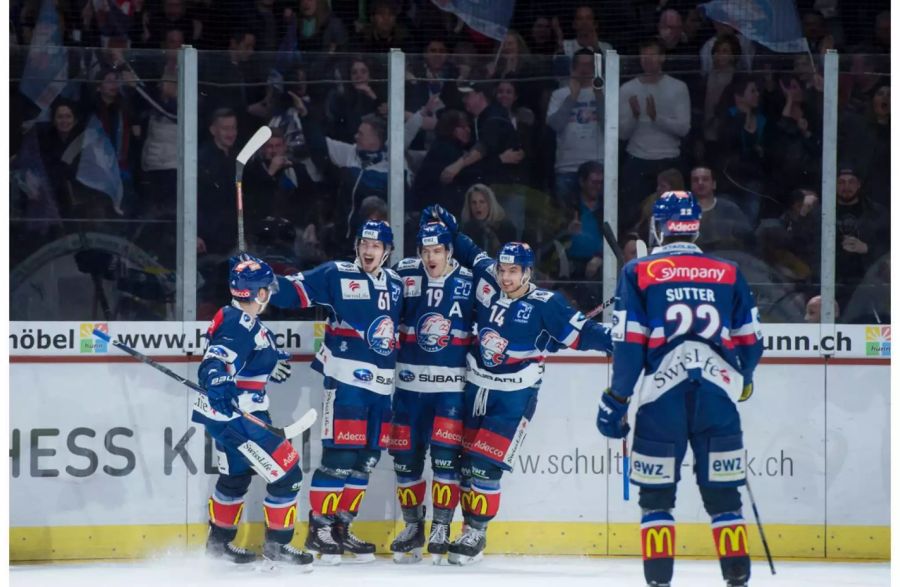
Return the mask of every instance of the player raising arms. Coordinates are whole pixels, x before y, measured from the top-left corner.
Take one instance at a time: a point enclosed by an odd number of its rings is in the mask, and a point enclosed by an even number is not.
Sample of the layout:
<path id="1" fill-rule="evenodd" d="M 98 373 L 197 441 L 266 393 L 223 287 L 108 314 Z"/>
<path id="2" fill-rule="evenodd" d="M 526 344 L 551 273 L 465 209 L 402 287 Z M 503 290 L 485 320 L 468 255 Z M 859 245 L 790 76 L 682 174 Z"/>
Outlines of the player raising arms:
<path id="1" fill-rule="evenodd" d="M 456 234 L 454 245 L 455 254 L 461 264 L 471 267 L 474 274 L 475 340 L 467 356 L 467 381 L 464 393 L 464 421 L 461 496 L 464 524 L 463 534 L 450 545 L 448 560 L 454 564 L 468 564 L 482 559 L 488 523 L 497 515 L 500 501 L 500 480 L 504 471 L 510 471 L 515 455 L 524 440 L 527 425 L 534 413 L 544 369 L 544 358 L 550 351 L 564 346 L 575 349 L 611 351 L 610 329 L 585 318 L 583 314 L 571 308 L 562 295 L 539 288 L 530 282 L 534 263 L 533 252 L 527 244 L 515 242 L 504 244 L 495 260 L 487 256 L 464 234 Z M 440 206 L 423 209 L 423 219 L 438 217 L 453 233 L 457 233 L 456 218 Z"/>
<path id="2" fill-rule="evenodd" d="M 603 393 L 596 423 L 603 436 L 620 439 L 628 433 L 627 412 L 629 397 L 638 389 L 638 404 L 632 453 L 631 482 L 640 487 L 641 535 L 645 579 L 650 586 L 669 586 L 673 573 L 675 547 L 674 506 L 683 457 L 690 441 L 695 461 L 694 469 L 704 506 L 712 520 L 712 529 L 723 576 L 730 587 L 746 586 L 750 576 L 747 536 L 738 487 L 746 482 L 746 466 L 740 418 L 735 402 L 747 400 L 752 392 L 752 375 L 763 353 L 757 308 L 745 279 L 734 263 L 706 255 L 693 243 L 699 234 L 701 209 L 692 193 L 666 191 L 654 205 L 652 221 L 657 242 L 663 243 L 649 256 L 631 261 L 621 270 L 613 323 L 614 354 L 611 387 Z"/>
<path id="3" fill-rule="evenodd" d="M 353 554 L 356 562 L 374 561 L 375 545 L 357 538 L 350 530 L 366 490 L 370 474 L 387 445 L 390 429 L 390 405 L 397 351 L 396 325 L 399 321 L 402 287 L 395 271 L 382 267 L 392 251 L 393 236 L 390 226 L 384 221 L 368 221 L 359 228 L 355 242 L 356 262 L 333 261 L 286 278 L 279 277 L 279 292 L 271 298 L 273 305 L 284 308 L 322 305 L 329 311 L 324 341 L 311 366 L 324 375 L 324 401 L 322 421 L 322 460 L 310 483 L 310 521 L 306 549 L 319 554 L 322 563 L 339 564 L 343 553 Z"/>
<path id="4" fill-rule="evenodd" d="M 433 519 L 427 548 L 437 563 L 448 550 L 450 523 L 460 498 L 459 473 L 463 426 L 462 420 L 467 351 L 471 340 L 472 308 L 472 272 L 453 260 L 453 236 L 444 224 L 433 222 L 421 226 L 417 236 L 419 258 L 404 259 L 395 267 L 403 284 L 404 305 L 400 327 L 400 348 L 397 367 L 397 381 L 393 399 L 393 417 L 390 449 L 397 478 L 397 493 L 406 526 L 391 545 L 397 563 L 418 562 L 424 545 L 424 501 L 427 486 L 423 476 L 426 451 L 430 450 L 433 475 L 432 487 Z"/>
<path id="5" fill-rule="evenodd" d="M 235 408 L 251 413 L 269 424 L 267 381 L 283 382 L 290 374 L 289 356 L 277 350 L 273 337 L 258 318 L 279 286 L 273 271 L 265 262 L 249 255 L 233 258 L 229 278 L 233 303 L 218 310 L 207 331 L 208 344 L 199 369 L 199 382 L 208 395 L 198 397 L 192 417 L 193 421 L 203 424 L 214 439 L 218 457 L 219 476 L 209 503 L 210 528 L 206 548 L 208 554 L 238 563 L 252 562 L 257 555 L 233 544 L 247 491 L 254 471 L 268 483 L 264 507 L 266 525 L 263 555 L 266 559 L 294 563 L 311 570 L 312 556 L 293 547 L 290 543 L 293 537 L 297 498 L 302 476 L 299 464 L 299 455 L 289 441 L 240 416 Z"/>

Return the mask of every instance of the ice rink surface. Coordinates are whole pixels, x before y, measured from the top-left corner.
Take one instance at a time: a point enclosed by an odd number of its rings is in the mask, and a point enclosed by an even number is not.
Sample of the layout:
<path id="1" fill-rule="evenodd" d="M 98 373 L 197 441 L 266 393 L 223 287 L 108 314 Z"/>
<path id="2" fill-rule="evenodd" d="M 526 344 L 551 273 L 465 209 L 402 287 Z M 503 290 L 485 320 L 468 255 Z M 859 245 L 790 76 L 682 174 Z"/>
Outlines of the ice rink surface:
<path id="1" fill-rule="evenodd" d="M 427 560 L 415 565 L 396 565 L 388 558 L 380 558 L 374 563 L 362 565 L 345 564 L 339 567 L 315 567 L 312 573 L 304 574 L 289 566 L 270 569 L 222 566 L 197 555 L 173 555 L 135 562 L 64 563 L 14 566 L 10 568 L 10 584 L 19 587 L 31 586 L 88 587 L 115 586 L 138 587 L 166 587 L 181 585 L 202 587 L 284 585 L 315 585 L 319 587 L 360 587 L 364 586 L 415 587 L 440 584 L 448 581 L 467 587 L 481 586 L 508 587 L 564 585 L 568 587 L 644 586 L 640 560 L 636 558 L 609 558 L 488 556 L 480 563 L 466 567 L 433 566 Z M 752 585 L 768 585 L 784 587 L 843 586 L 884 586 L 890 584 L 890 568 L 888 563 L 841 563 L 776 561 L 777 575 L 771 576 L 765 561 L 754 561 Z M 710 560 L 677 560 L 673 585 L 689 587 L 723 586 L 717 562 Z"/>

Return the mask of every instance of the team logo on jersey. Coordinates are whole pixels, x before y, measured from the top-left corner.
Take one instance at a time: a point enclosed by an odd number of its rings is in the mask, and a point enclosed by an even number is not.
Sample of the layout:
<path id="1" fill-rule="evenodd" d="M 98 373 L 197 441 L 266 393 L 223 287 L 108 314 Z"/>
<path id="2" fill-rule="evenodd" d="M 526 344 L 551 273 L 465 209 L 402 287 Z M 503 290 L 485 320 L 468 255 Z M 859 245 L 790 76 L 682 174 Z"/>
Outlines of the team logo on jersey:
<path id="1" fill-rule="evenodd" d="M 374 377 L 373 373 L 369 370 L 365 369 L 357 369 L 353 372 L 354 378 L 364 382 L 368 382 L 372 381 Z"/>
<path id="2" fill-rule="evenodd" d="M 395 347 L 394 322 L 388 315 L 382 315 L 375 319 L 367 330 L 367 340 L 370 347 L 373 351 L 381 355 L 386 356 L 391 354 Z"/>
<path id="3" fill-rule="evenodd" d="M 401 292 L 401 286 L 397 284 L 391 282 L 391 294 L 392 302 L 396 304 L 400 298 Z"/>
<path id="4" fill-rule="evenodd" d="M 412 382 L 415 378 L 415 374 L 407 369 L 400 371 L 398 376 L 401 381 L 406 382 Z"/>
<path id="5" fill-rule="evenodd" d="M 437 313 L 432 312 L 424 315 L 420 318 L 417 327 L 417 340 L 420 347 L 427 352 L 437 352 L 447 347 L 451 341 L 450 333 L 452 324 L 450 320 Z"/>
<path id="6" fill-rule="evenodd" d="M 496 292 L 495 288 L 482 278 L 477 285 L 476 293 L 476 297 L 485 307 L 489 307 L 491 300 Z"/>
<path id="7" fill-rule="evenodd" d="M 505 361 L 506 357 L 504 353 L 508 345 L 508 340 L 504 338 L 494 330 L 489 328 L 484 328 L 479 333 L 481 354 L 483 363 L 487 366 L 491 367 L 495 367 L 501 364 Z"/>
<path id="8" fill-rule="evenodd" d="M 254 336 L 255 349 L 257 350 L 267 348 L 270 346 L 268 335 L 268 331 L 264 328 L 261 327 L 257 333 Z"/>
<path id="9" fill-rule="evenodd" d="M 340 279 L 342 298 L 348 300 L 366 300 L 370 299 L 369 282 L 359 279 Z"/>

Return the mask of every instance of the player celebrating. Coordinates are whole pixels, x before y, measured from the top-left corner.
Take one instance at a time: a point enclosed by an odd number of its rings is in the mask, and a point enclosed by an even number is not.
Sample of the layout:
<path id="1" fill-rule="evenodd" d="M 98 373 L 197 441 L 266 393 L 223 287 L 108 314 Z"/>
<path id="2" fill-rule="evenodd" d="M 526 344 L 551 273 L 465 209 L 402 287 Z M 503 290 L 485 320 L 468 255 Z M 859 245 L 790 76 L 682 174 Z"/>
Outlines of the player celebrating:
<path id="1" fill-rule="evenodd" d="M 654 205 L 652 221 L 657 242 L 663 243 L 649 256 L 626 263 L 619 280 L 613 324 L 614 345 L 612 386 L 603 393 L 596 424 L 604 436 L 621 439 L 628 433 L 627 412 L 629 398 L 637 387 L 638 403 L 632 454 L 631 482 L 640 487 L 641 531 L 645 578 L 650 586 L 669 586 L 673 574 L 675 528 L 672 513 L 683 458 L 689 441 L 694 455 L 694 469 L 705 509 L 712 518 L 712 530 L 724 578 L 730 587 L 746 586 L 750 575 L 747 535 L 738 487 L 746 482 L 745 461 L 740 418 L 734 402 L 747 400 L 752 392 L 752 374 L 762 355 L 761 335 L 753 295 L 736 264 L 704 254 L 693 242 L 699 234 L 701 209 L 692 193 L 666 191 Z"/>
<path id="2" fill-rule="evenodd" d="M 210 528 L 206 548 L 209 555 L 245 564 L 256 559 L 255 554 L 233 544 L 243 507 L 244 499 L 255 471 L 268 483 L 264 508 L 266 529 L 262 555 L 268 560 L 295 563 L 311 571 L 312 555 L 292 547 L 297 497 L 302 476 L 298 454 L 289 441 L 241 417 L 235 408 L 248 412 L 270 424 L 266 381 L 284 382 L 290 374 L 289 356 L 277 350 L 272 336 L 258 318 L 278 287 L 274 272 L 264 261 L 248 255 L 232 259 L 229 283 L 233 303 L 218 310 L 207 331 L 208 345 L 199 369 L 199 381 L 208 394 L 198 398 L 191 420 L 204 425 L 214 440 L 219 456 L 219 477 L 209 502 Z"/>
<path id="3" fill-rule="evenodd" d="M 503 471 L 510 471 L 515 455 L 524 440 L 527 425 L 533 416 L 543 373 L 545 355 L 563 346 L 575 349 L 611 351 L 610 331 L 571 308 L 562 295 L 539 288 L 530 282 L 534 261 L 532 249 L 526 244 L 515 242 L 504 244 L 495 260 L 487 256 L 464 234 L 456 234 L 453 247 L 461 264 L 473 267 L 475 288 L 475 340 L 467 356 L 467 382 L 464 393 L 464 420 L 461 497 L 464 520 L 464 533 L 450 545 L 448 560 L 454 564 L 469 564 L 482 559 L 488 523 L 497 515 L 500 499 L 500 481 Z M 453 233 L 457 232 L 456 218 L 440 206 L 423 210 L 423 219 L 433 216 L 441 219 Z"/>
<path id="4" fill-rule="evenodd" d="M 419 562 L 424 544 L 424 505 L 426 482 L 422 479 L 426 451 L 430 448 L 433 477 L 432 486 L 433 518 L 428 547 L 436 562 L 448 551 L 450 524 L 460 497 L 459 473 L 463 423 L 462 419 L 467 350 L 471 340 L 472 306 L 472 272 L 452 259 L 452 235 L 443 223 L 432 222 L 421 227 L 417 236 L 419 258 L 403 259 L 396 268 L 403 284 L 404 307 L 400 327 L 400 347 L 397 367 L 398 379 L 393 399 L 393 417 L 390 449 L 397 478 L 397 493 L 406 526 L 390 546 L 397 563 Z"/>
<path id="5" fill-rule="evenodd" d="M 390 226 L 384 221 L 367 221 L 359 227 L 355 244 L 356 262 L 333 261 L 286 278 L 279 276 L 280 291 L 271 299 L 274 306 L 285 308 L 320 304 L 330 310 L 324 340 L 311 366 L 324 375 L 324 397 L 322 433 L 323 452 L 320 466 L 314 473 L 310 487 L 310 521 L 306 549 L 319 555 L 322 563 L 339 564 L 343 553 L 353 554 L 356 562 L 374 561 L 375 545 L 357 538 L 349 529 L 357 514 L 368 484 L 369 476 L 387 445 L 390 429 L 390 406 L 398 344 L 395 329 L 400 313 L 402 286 L 395 271 L 382 267 L 392 251 L 393 235 Z"/>

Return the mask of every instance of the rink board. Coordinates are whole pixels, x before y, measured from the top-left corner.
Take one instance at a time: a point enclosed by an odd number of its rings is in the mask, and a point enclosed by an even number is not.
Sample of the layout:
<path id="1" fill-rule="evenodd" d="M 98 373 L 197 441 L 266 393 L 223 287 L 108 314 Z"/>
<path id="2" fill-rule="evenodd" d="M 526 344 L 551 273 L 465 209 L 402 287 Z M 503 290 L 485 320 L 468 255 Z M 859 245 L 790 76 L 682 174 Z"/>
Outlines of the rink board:
<path id="1" fill-rule="evenodd" d="M 11 476 L 10 481 L 10 556 L 12 560 L 125 558 L 201 544 L 205 536 L 206 500 L 214 482 L 215 459 L 201 427 L 189 422 L 190 391 L 159 373 L 97 343 L 89 334 L 97 323 L 10 323 Z M 889 327 L 845 327 L 827 340 L 815 325 L 765 325 L 769 349 L 755 377 L 756 391 L 751 401 L 740 404 L 754 492 L 775 557 L 889 559 L 890 500 Z M 512 473 L 504 477 L 501 512 L 489 531 L 489 553 L 639 555 L 637 489 L 633 486 L 629 503 L 622 496 L 621 443 L 604 440 L 594 428 L 597 398 L 609 379 L 609 361 L 600 355 L 567 352 L 549 359 L 538 407 Z M 322 326 L 311 323 L 271 324 L 298 360 L 289 383 L 269 387 L 274 421 L 283 425 L 321 402 L 321 378 L 306 365 L 321 336 Z M 105 325 L 113 336 L 128 335 L 135 346 L 184 376 L 196 377 L 201 323 L 112 323 Z M 373 474 L 360 516 L 359 533 L 372 540 L 385 552 L 400 519 L 389 455 L 384 456 Z M 707 519 L 690 473 L 691 456 L 688 452 L 675 511 L 679 555 L 715 556 Z M 261 535 L 263 485 L 254 481 L 245 508 L 244 540 L 253 545 Z M 297 439 L 306 479 L 319 461 L 318 425 L 306 440 Z M 749 507 L 745 507 L 754 554 L 762 553 Z M 837 340 L 842 348 L 825 358 L 817 347 L 834 348 Z M 306 487 L 299 506 L 305 511 Z"/>

